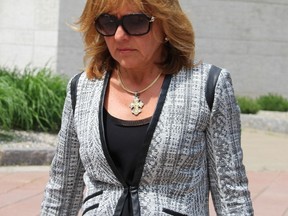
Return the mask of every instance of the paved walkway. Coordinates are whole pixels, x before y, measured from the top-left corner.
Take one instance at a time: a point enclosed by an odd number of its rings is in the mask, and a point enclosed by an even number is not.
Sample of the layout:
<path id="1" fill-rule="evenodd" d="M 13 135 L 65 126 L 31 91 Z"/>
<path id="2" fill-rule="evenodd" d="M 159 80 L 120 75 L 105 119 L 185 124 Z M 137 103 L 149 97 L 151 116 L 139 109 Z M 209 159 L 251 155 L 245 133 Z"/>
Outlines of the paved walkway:
<path id="1" fill-rule="evenodd" d="M 244 163 L 246 166 L 249 182 L 249 186 L 251 193 L 256 216 L 288 216 L 288 159 L 287 155 L 288 151 L 288 135 L 260 131 L 254 130 L 244 129 L 242 135 L 242 139 L 244 155 Z M 40 205 L 43 195 L 43 191 L 48 178 L 48 173 L 49 167 L 45 166 L 39 166 L 19 167 L 0 167 L 0 216 L 34 216 L 39 215 Z M 212 209 L 211 216 L 215 215 Z"/>

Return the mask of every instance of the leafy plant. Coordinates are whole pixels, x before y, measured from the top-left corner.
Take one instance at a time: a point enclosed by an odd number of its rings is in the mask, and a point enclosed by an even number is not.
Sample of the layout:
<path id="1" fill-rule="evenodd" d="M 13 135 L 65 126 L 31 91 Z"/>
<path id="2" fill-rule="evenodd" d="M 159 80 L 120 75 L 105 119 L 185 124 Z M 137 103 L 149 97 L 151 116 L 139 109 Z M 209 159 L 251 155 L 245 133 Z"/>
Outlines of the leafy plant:
<path id="1" fill-rule="evenodd" d="M 15 84 L 16 74 L 14 73 L 9 74 L 8 71 L 1 70 L 0 75 L 1 79 L 0 86 L 0 122 L 2 129 L 7 129 L 11 128 L 11 125 L 13 125 L 14 113 L 18 111 L 19 109 L 23 108 L 24 111 L 26 107 L 25 93 L 20 90 L 21 89 L 15 88 Z"/>
<path id="2" fill-rule="evenodd" d="M 260 106 L 262 110 L 273 111 L 288 111 L 288 100 L 283 97 L 279 95 L 270 93 L 270 94 L 264 96 L 260 96 L 257 100 L 257 102 Z"/>
<path id="3" fill-rule="evenodd" d="M 260 107 L 256 100 L 253 99 L 248 97 L 243 96 L 239 97 L 241 96 L 237 97 L 238 105 L 240 106 L 241 112 L 241 113 L 250 114 L 256 114 L 260 109 Z"/>
<path id="4" fill-rule="evenodd" d="M 67 78 L 59 75 L 52 74 L 51 70 L 47 68 L 33 69 L 26 67 L 23 72 L 16 69 L 10 71 L 5 68 L 0 68 L 0 128 L 5 129 L 15 129 L 30 130 L 55 132 L 59 130 L 60 126 L 62 109 L 66 93 Z"/>

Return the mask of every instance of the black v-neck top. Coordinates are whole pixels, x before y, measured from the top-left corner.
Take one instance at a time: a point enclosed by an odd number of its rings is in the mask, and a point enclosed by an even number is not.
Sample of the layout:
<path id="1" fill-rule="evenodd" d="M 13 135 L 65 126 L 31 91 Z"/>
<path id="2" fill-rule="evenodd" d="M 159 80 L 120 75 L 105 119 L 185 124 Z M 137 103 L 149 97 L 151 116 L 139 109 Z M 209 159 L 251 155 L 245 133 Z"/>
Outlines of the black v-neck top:
<path id="1" fill-rule="evenodd" d="M 151 118 L 147 118 L 142 120 L 132 121 L 128 121 L 119 119 L 112 116 L 104 109 L 103 117 L 105 130 L 106 141 L 110 155 L 120 173 L 123 177 L 127 184 L 127 185 L 131 186 L 132 184 L 134 173 L 136 166 L 138 158 L 141 158 L 142 151 L 147 130 Z"/>
<path id="2" fill-rule="evenodd" d="M 128 121 L 119 119 L 112 116 L 104 109 L 103 117 L 104 123 L 104 127 L 106 139 L 108 150 L 118 170 L 123 177 L 127 185 L 131 187 L 138 158 L 141 158 L 141 154 L 143 154 L 144 141 L 149 123 L 151 118 L 135 121 Z M 131 197 L 127 196 L 122 211 L 121 216 L 128 216 L 133 215 L 132 210 L 131 201 Z"/>

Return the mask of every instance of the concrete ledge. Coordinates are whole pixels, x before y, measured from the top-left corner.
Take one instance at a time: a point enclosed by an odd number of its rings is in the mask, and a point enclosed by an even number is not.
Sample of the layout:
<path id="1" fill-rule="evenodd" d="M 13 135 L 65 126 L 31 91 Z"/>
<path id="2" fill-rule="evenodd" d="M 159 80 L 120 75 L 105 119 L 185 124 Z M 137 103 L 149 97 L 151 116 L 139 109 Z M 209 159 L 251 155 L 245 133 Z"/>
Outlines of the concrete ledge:
<path id="1" fill-rule="evenodd" d="M 260 111 L 259 113 L 255 115 L 251 114 L 241 114 L 242 129 L 243 128 L 253 128 L 259 130 L 269 131 L 274 132 L 288 134 L 288 112 L 276 112 Z"/>
<path id="2" fill-rule="evenodd" d="M 55 153 L 55 150 L 51 149 L 9 149 L 5 150 L 1 150 L 0 153 L 0 165 L 2 166 L 23 165 L 49 165 L 52 161 L 53 157 Z"/>
<path id="3" fill-rule="evenodd" d="M 34 165 L 47 165 L 51 164 L 55 151 L 57 143 L 57 134 L 52 134 L 35 132 L 27 131 L 12 131 L 8 134 L 12 134 L 16 137 L 15 142 L 0 142 L 0 166 L 29 165 L 29 166 Z"/>
<path id="4" fill-rule="evenodd" d="M 29 166 L 36 165 L 49 165 L 52 161 L 55 152 L 57 141 L 57 135 L 55 134 L 40 133 L 26 132 L 20 132 L 18 131 L 14 133 L 19 133 L 27 139 L 25 140 L 29 139 L 29 141 L 24 142 L 0 144 L 0 166 L 29 165 Z M 241 114 L 242 129 L 248 128 L 263 131 L 274 132 L 284 134 L 288 134 L 288 112 L 284 113 L 276 112 L 268 112 L 262 111 L 255 115 Z"/>

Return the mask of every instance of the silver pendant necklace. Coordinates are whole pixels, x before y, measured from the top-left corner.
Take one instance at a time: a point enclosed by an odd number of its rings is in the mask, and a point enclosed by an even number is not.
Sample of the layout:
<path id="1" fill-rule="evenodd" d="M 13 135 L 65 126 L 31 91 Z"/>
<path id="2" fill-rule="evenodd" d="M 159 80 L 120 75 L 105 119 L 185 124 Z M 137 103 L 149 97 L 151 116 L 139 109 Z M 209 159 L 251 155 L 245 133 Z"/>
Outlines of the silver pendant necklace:
<path id="1" fill-rule="evenodd" d="M 142 109 L 144 106 L 145 105 L 141 99 L 140 101 L 140 94 L 144 92 L 153 86 L 157 81 L 160 78 L 161 74 L 160 72 L 159 74 L 148 86 L 143 89 L 139 91 L 132 91 L 127 88 L 124 84 L 121 75 L 121 73 L 118 69 L 117 71 L 118 79 L 121 87 L 127 92 L 133 95 L 134 95 L 133 101 L 130 103 L 129 107 L 131 111 L 132 114 L 136 116 L 140 114 L 142 111 Z"/>

